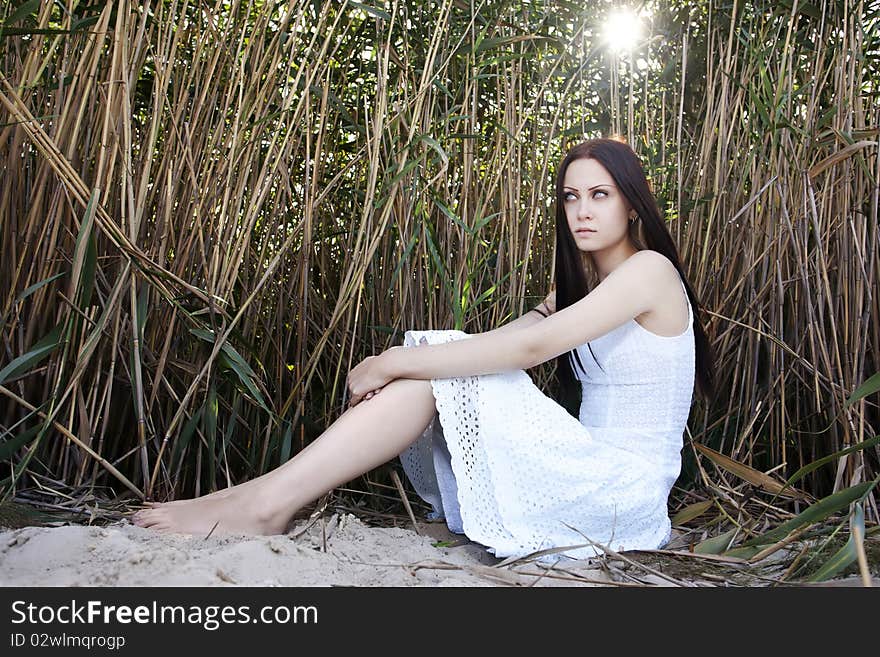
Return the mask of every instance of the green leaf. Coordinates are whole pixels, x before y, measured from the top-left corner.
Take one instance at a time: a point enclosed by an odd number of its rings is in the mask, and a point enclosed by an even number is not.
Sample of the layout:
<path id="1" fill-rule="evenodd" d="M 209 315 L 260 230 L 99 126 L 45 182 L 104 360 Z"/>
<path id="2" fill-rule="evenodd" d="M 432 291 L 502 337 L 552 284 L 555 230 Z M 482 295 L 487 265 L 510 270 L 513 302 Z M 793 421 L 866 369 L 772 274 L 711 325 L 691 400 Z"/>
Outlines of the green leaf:
<path id="1" fill-rule="evenodd" d="M 845 403 L 845 407 L 848 407 L 860 399 L 874 393 L 880 391 L 880 372 L 877 372 L 855 390 Z"/>
<path id="2" fill-rule="evenodd" d="M 880 443 L 880 436 L 876 436 L 821 458 L 804 466 L 794 473 L 785 483 L 785 487 L 789 486 L 811 472 L 828 463 L 836 461 L 841 457 L 853 452 L 865 449 Z"/>
<path id="3" fill-rule="evenodd" d="M 797 6 L 797 12 L 804 15 L 809 16 L 817 20 L 822 20 L 822 12 L 819 7 L 808 2 L 799 2 Z M 777 5 L 776 10 L 782 15 L 786 15 L 791 12 L 793 4 L 791 0 L 777 0 Z"/>
<path id="4" fill-rule="evenodd" d="M 180 459 L 184 451 L 191 441 L 191 439 L 202 417 L 205 407 L 204 403 L 187 421 L 174 445 L 171 458 L 171 470 L 176 471 Z"/>
<path id="5" fill-rule="evenodd" d="M 63 325 L 58 325 L 48 334 L 34 345 L 31 350 L 8 363 L 0 372 L 0 385 L 6 381 L 29 369 L 43 360 L 60 345 Z"/>
<path id="6" fill-rule="evenodd" d="M 449 160 L 449 156 L 437 140 L 427 135 L 420 135 L 415 142 L 424 142 L 430 146 L 439 156 L 444 165 L 448 164 Z"/>
<path id="7" fill-rule="evenodd" d="M 391 189 L 406 175 L 420 163 L 420 160 L 412 160 L 405 165 L 401 171 L 391 178 L 387 185 L 386 189 Z M 376 205 L 379 207 L 380 203 Z"/>
<path id="8" fill-rule="evenodd" d="M 347 105 L 331 90 L 327 90 L 327 97 L 329 102 L 334 105 L 338 113 L 345 123 L 353 127 L 359 132 L 365 134 L 366 130 L 363 125 L 357 123 L 354 117 L 349 113 Z M 311 85 L 310 89 L 318 98 L 322 97 L 325 92 L 325 88 L 315 85 Z M 264 117 L 253 124 L 256 126 L 273 117 Z M 276 115 L 280 115 L 284 112 L 277 112 Z"/>
<path id="9" fill-rule="evenodd" d="M 395 267 L 394 271 L 390 279 L 390 283 L 388 288 L 386 291 L 386 296 L 389 296 L 394 286 L 401 268 L 408 259 L 414 247 L 418 240 L 418 234 L 414 233 L 410 239 Z"/>
<path id="10" fill-rule="evenodd" d="M 203 432 L 205 436 L 207 444 L 207 452 L 208 462 L 207 467 L 212 487 L 215 482 L 215 469 L 216 457 L 215 453 L 217 428 L 219 409 L 216 387 L 215 383 L 212 378 L 208 391 L 205 403 L 205 411 L 203 415 Z"/>
<path id="11" fill-rule="evenodd" d="M 453 312 L 453 328 L 456 330 L 462 330 L 464 325 L 464 320 L 463 307 L 464 299 L 458 293 L 461 284 L 459 273 L 456 272 L 451 292 L 453 296 L 452 310 Z"/>
<path id="12" fill-rule="evenodd" d="M 143 345 L 144 326 L 146 322 L 149 293 L 149 286 L 145 281 L 141 286 L 138 297 L 136 309 L 137 315 L 136 322 L 138 335 L 141 345 Z"/>
<path id="13" fill-rule="evenodd" d="M 812 575 L 806 581 L 817 582 L 827 580 L 835 575 L 855 561 L 857 557 L 854 541 L 851 535 L 845 545 L 839 550 Z"/>
<path id="14" fill-rule="evenodd" d="M 218 360 L 222 366 L 233 371 L 243 386 L 249 391 L 251 395 L 264 410 L 271 413 L 254 381 L 255 375 L 251 369 L 247 364 L 233 348 L 226 349 L 227 345 L 225 343 L 221 349 L 221 353 Z M 237 358 L 230 356 L 230 352 L 234 353 Z"/>
<path id="15" fill-rule="evenodd" d="M 189 332 L 199 338 L 213 345 L 216 340 L 215 334 L 211 331 L 203 329 L 195 328 L 190 328 Z"/>
<path id="16" fill-rule="evenodd" d="M 456 55 L 462 55 L 469 54 L 480 49 L 480 46 L 486 35 L 489 29 L 489 25 L 487 23 L 473 41 L 473 43 L 466 43 L 459 47 L 454 53 Z"/>
<path id="17" fill-rule="evenodd" d="M 730 545 L 736 533 L 739 531 L 737 527 L 718 536 L 707 539 L 696 545 L 693 551 L 700 554 L 719 554 L 727 549 Z"/>
<path id="18" fill-rule="evenodd" d="M 448 97 L 453 100 L 455 100 L 454 96 L 446 86 L 439 80 L 435 78 L 432 82 L 432 86 L 436 87 L 438 89 L 442 92 Z"/>
<path id="19" fill-rule="evenodd" d="M 483 38 L 484 31 L 472 46 L 470 44 L 466 44 L 460 48 L 456 53 L 464 54 L 472 51 L 476 54 L 503 47 L 513 45 L 520 42 L 541 42 L 550 41 L 550 38 L 536 35 L 529 34 L 505 37 L 499 37 Z"/>
<path id="20" fill-rule="evenodd" d="M 257 378 L 255 373 L 238 351 L 228 342 L 224 342 L 221 348 L 221 354 L 218 358 L 222 366 L 233 371 L 241 382 L 263 409 L 270 413 L 272 412 L 267 405 L 255 382 Z M 216 335 L 210 330 L 189 328 L 190 333 L 213 345 L 216 341 Z"/>
<path id="21" fill-rule="evenodd" d="M 86 241 L 86 247 L 82 272 L 80 283 L 81 289 L 79 301 L 80 310 L 86 311 L 89 306 L 94 288 L 97 258 L 97 252 L 96 237 L 93 230 L 91 229 Z"/>
<path id="22" fill-rule="evenodd" d="M 11 24 L 19 21 L 38 12 L 42 0 L 28 0 L 21 5 L 7 17 L 3 24 L 4 27 Z"/>
<path id="23" fill-rule="evenodd" d="M 501 215 L 500 211 L 495 213 L 491 214 L 484 218 L 479 217 L 475 219 L 474 232 L 478 231 L 486 225 L 492 220 L 497 217 Z"/>
<path id="24" fill-rule="evenodd" d="M 816 124 L 820 128 L 831 124 L 831 121 L 838 111 L 838 105 L 832 105 L 822 114 L 820 116 Z"/>
<path id="25" fill-rule="evenodd" d="M 60 272 L 52 276 L 26 288 L 16 299 L 17 302 L 23 300 L 47 284 L 65 275 L 67 272 Z"/>
<path id="26" fill-rule="evenodd" d="M 100 17 L 96 15 L 97 16 L 93 16 L 82 18 L 76 21 L 71 25 L 70 32 L 73 33 L 83 30 L 92 25 L 96 24 Z"/>
<path id="27" fill-rule="evenodd" d="M 458 225 L 470 235 L 473 236 L 473 230 L 453 211 L 434 194 L 430 193 L 431 199 L 444 215 Z"/>
<path id="28" fill-rule="evenodd" d="M 680 511 L 673 517 L 671 521 L 673 525 L 679 526 L 701 515 L 713 505 L 713 500 L 707 500 L 689 505 Z"/>
<path id="29" fill-rule="evenodd" d="M 495 292 L 497 288 L 497 285 L 492 285 L 486 290 L 476 299 L 472 305 L 472 307 L 477 307 L 481 303 L 492 296 Z"/>
<path id="30" fill-rule="evenodd" d="M 880 477 L 872 481 L 862 483 L 837 492 L 822 499 L 810 506 L 797 516 L 760 536 L 755 537 L 743 543 L 742 547 L 774 543 L 782 539 L 792 531 L 806 524 L 813 524 L 821 521 L 865 495 L 880 481 Z"/>
<path id="31" fill-rule="evenodd" d="M 286 425 L 282 440 L 280 458 L 280 464 L 286 463 L 290 459 L 290 455 L 292 448 L 292 444 L 293 428 L 291 422 L 285 422 Z"/>
<path id="32" fill-rule="evenodd" d="M 737 547 L 720 553 L 724 556 L 739 558 L 748 560 L 760 552 L 762 548 L 758 547 Z"/>
<path id="33" fill-rule="evenodd" d="M 445 287 L 448 287 L 448 278 L 446 268 L 438 252 L 433 235 L 432 227 L 429 222 L 425 221 L 425 232 L 427 245 L 432 259 L 440 276 L 442 282 Z"/>
<path id="34" fill-rule="evenodd" d="M 217 395 L 216 386 L 212 381 L 209 387 L 205 405 L 204 426 L 206 438 L 210 440 L 214 438 L 216 434 L 219 407 Z"/>
<path id="35" fill-rule="evenodd" d="M 390 21 L 392 16 L 386 11 L 352 0 L 349 0 L 349 5 L 359 9 L 374 17 Z"/>
<path id="36" fill-rule="evenodd" d="M 859 528 L 864 537 L 864 512 L 861 504 L 856 504 L 851 519 L 851 530 L 849 538 L 844 546 L 839 550 L 815 572 L 806 581 L 817 582 L 827 580 L 836 575 L 857 560 L 857 547 L 855 542 L 853 528 Z"/>
<path id="37" fill-rule="evenodd" d="M 27 35 L 28 36 L 36 34 L 47 35 L 64 35 L 69 33 L 68 30 L 49 28 L 34 28 L 26 27 L 22 28 L 12 27 L 0 27 L 0 37 L 15 36 Z"/>
<path id="38" fill-rule="evenodd" d="M 534 54 L 530 52 L 515 53 L 511 52 L 482 60 L 478 63 L 482 67 L 492 66 L 520 59 L 532 58 Z"/>
<path id="39" fill-rule="evenodd" d="M 114 312 L 115 304 L 109 303 L 105 306 L 97 320 L 91 328 L 90 332 L 86 339 L 83 343 L 77 355 L 76 364 L 72 376 L 73 380 L 77 378 L 82 370 L 87 366 L 91 357 L 98 345 L 104 337 L 104 331 L 106 326 Z M 129 358 L 131 367 L 134 368 L 134 352 L 132 348 Z M 116 285 L 117 287 L 125 283 L 120 279 Z M 114 289 L 114 294 L 110 296 L 115 296 L 116 289 Z"/>
<path id="40" fill-rule="evenodd" d="M 460 295 L 460 304 L 461 310 L 463 315 L 466 314 L 466 310 L 468 306 L 469 293 L 471 286 L 471 280 L 469 276 L 465 281 L 465 282 Z"/>
<path id="41" fill-rule="evenodd" d="M 229 465 L 229 447 L 232 442 L 237 430 L 243 396 L 236 393 L 233 397 L 232 409 L 226 424 L 226 428 L 222 436 L 221 454 L 227 465 Z"/>
<path id="42" fill-rule="evenodd" d="M 10 460 L 17 451 L 35 437 L 38 432 L 42 429 L 42 425 L 37 425 L 8 440 L 0 442 L 0 462 Z"/>
<path id="43" fill-rule="evenodd" d="M 501 285 L 520 267 L 518 266 L 506 274 L 478 297 L 471 306 L 471 308 L 476 308 L 484 301 L 492 296 L 500 285 Z"/>
<path id="44" fill-rule="evenodd" d="M 71 297 L 84 312 L 89 304 L 94 284 L 97 252 L 93 228 L 97 206 L 98 190 L 92 192 L 83 217 L 75 245 L 72 272 L 74 287 L 71 293 Z"/>
<path id="45" fill-rule="evenodd" d="M 230 361 L 231 368 L 253 396 L 266 411 L 269 411 L 260 392 L 255 383 L 257 377 L 254 371 L 234 347 L 227 342 L 221 348 Z"/>

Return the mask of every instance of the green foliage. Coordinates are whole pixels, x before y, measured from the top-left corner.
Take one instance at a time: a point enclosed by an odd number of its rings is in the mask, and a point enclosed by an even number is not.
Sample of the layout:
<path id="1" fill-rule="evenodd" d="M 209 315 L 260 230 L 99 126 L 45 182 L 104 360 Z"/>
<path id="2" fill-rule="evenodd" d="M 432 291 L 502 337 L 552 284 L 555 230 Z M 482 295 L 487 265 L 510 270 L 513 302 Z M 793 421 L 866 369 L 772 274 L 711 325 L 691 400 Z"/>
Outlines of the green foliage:
<path id="1" fill-rule="evenodd" d="M 856 500 L 864 500 L 865 496 L 875 488 L 880 479 L 852 486 L 832 494 L 811 505 L 794 518 L 779 525 L 761 535 L 742 543 L 740 547 L 747 547 L 772 543 L 783 539 L 792 531 L 824 520 Z"/>
<path id="2" fill-rule="evenodd" d="M 806 580 L 813 582 L 823 581 L 834 577 L 857 560 L 857 552 L 856 541 L 852 530 L 846 543 Z M 856 504 L 852 516 L 851 526 L 853 531 L 858 531 L 862 537 L 865 533 L 863 505 Z"/>
<path id="3" fill-rule="evenodd" d="M 59 325 L 54 328 L 45 336 L 31 347 L 28 352 L 19 356 L 8 363 L 0 372 L 0 384 L 5 383 L 9 379 L 13 378 L 33 367 L 47 358 L 61 343 L 63 326 Z"/>
<path id="4" fill-rule="evenodd" d="M 880 370 L 870 337 L 878 316 L 869 281 L 876 281 L 876 139 L 880 12 L 868 2 L 861 16 L 843 13 L 843 3 L 759 2 L 712 4 L 687 0 L 642 3 L 644 33 L 629 52 L 614 53 L 604 42 L 603 24 L 614 2 L 402 2 L 222 4 L 212 13 L 195 3 L 123 5 L 17 2 L 4 8 L 0 53 L 6 132 L 0 270 L 1 381 L 51 417 L 34 433 L 29 409 L 13 406 L 6 421 L 27 428 L 0 445 L 19 473 L 28 469 L 24 445 L 60 480 L 76 476 L 52 422 L 57 421 L 86 442 L 107 435 L 100 452 L 140 486 L 186 494 L 228 476 L 237 481 L 288 459 L 344 409 L 346 372 L 362 358 L 399 343 L 406 328 L 451 328 L 484 332 L 516 317 L 548 292 L 554 250 L 553 173 L 567 146 L 588 137 L 622 133 L 643 159 L 689 278 L 703 306 L 720 373 L 716 401 L 696 401 L 689 428 L 697 440 L 762 472 L 784 464 L 780 475 L 823 498 L 837 485 L 828 465 L 846 457 L 866 482 L 876 475 L 875 438 L 853 438 L 851 426 L 876 436 L 878 375 L 859 382 L 860 373 Z M 689 453 L 678 484 L 689 488 L 703 475 Z M 534 370 L 537 385 L 554 394 L 552 363 Z M 125 483 L 105 467 L 96 482 Z M 559 399 L 570 412 L 579 399 Z"/>

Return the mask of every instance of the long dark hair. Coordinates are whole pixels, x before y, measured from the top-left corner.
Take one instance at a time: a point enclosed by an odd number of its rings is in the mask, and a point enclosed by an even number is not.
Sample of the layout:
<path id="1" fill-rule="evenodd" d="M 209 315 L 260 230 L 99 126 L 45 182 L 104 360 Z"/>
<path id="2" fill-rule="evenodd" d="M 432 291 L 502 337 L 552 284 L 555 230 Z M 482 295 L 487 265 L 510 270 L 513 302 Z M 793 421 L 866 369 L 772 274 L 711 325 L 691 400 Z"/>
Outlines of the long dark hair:
<path id="1" fill-rule="evenodd" d="M 678 271 L 684 283 L 692 308 L 695 339 L 695 376 L 699 390 L 706 400 L 714 395 L 714 357 L 699 315 L 700 304 L 681 266 L 677 249 L 662 218 L 638 157 L 628 145 L 615 139 L 593 139 L 574 146 L 566 155 L 559 168 L 556 181 L 556 244 L 555 267 L 556 309 L 560 310 L 582 299 L 589 292 L 582 251 L 578 249 L 570 230 L 564 208 L 564 180 L 569 163 L 579 159 L 594 159 L 606 169 L 640 219 L 630 224 L 631 237 L 638 247 L 654 250 L 666 256 Z M 577 383 L 572 366 L 572 355 L 582 367 L 577 350 L 573 350 L 557 357 L 557 376 L 563 395 L 571 398 L 576 392 Z M 637 233 L 640 223 L 642 234 Z"/>

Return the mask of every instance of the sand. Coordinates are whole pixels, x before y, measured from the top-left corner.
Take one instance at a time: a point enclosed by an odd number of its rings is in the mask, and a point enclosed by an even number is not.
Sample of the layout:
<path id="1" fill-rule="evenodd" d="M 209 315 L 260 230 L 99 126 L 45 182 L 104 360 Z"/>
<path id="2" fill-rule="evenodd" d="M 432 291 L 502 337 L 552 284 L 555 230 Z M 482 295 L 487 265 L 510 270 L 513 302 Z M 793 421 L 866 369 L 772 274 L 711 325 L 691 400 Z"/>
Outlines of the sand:
<path id="1" fill-rule="evenodd" d="M 370 527 L 352 514 L 341 513 L 316 521 L 303 521 L 286 534 L 273 536 L 210 536 L 206 538 L 162 533 L 138 527 L 125 520 L 101 526 L 68 524 L 0 530 L 0 586 L 48 586 L 71 587 L 94 586 L 314 586 L 409 587 L 594 586 L 612 582 L 596 560 L 562 560 L 551 569 L 532 560 L 504 565 L 483 547 L 449 532 L 443 523 L 418 523 L 419 533 L 407 528 Z"/>

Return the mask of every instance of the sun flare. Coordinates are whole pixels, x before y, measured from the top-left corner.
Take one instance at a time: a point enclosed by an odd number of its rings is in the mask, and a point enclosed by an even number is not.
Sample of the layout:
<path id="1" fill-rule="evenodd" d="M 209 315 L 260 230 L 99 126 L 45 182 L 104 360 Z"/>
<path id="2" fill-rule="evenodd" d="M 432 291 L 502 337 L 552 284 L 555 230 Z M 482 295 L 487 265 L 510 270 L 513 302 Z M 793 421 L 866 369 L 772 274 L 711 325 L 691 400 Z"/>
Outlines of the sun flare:
<path id="1" fill-rule="evenodd" d="M 631 10 L 622 8 L 612 12 L 606 21 L 603 31 L 606 44 L 611 48 L 617 51 L 624 51 L 632 49 L 641 35 L 641 25 L 638 15 Z"/>

